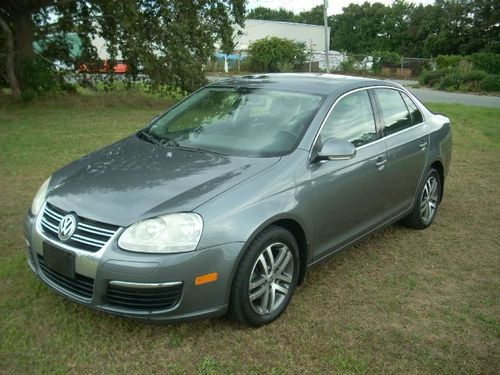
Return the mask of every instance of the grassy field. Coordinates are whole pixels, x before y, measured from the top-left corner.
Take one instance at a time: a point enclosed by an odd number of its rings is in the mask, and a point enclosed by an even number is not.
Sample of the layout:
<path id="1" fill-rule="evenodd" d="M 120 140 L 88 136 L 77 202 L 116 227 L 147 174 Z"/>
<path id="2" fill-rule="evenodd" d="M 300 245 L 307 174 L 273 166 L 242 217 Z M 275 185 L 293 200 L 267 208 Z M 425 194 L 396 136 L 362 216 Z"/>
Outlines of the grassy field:
<path id="1" fill-rule="evenodd" d="M 413 231 L 396 225 L 381 231 L 359 245 L 311 270 L 283 317 L 271 325 L 258 329 L 247 329 L 223 318 L 175 325 L 153 326 L 100 313 L 62 299 L 39 282 L 26 265 L 22 226 L 23 217 L 37 188 L 49 174 L 73 159 L 129 134 L 171 103 L 167 100 L 134 95 L 49 98 L 29 104 L 15 105 L 0 96 L 0 373 L 273 373 L 492 373 L 500 373 L 500 110 L 454 105 L 429 105 L 433 109 L 452 117 L 454 134 L 453 164 L 445 189 L 445 196 L 434 225 L 426 231 Z"/>

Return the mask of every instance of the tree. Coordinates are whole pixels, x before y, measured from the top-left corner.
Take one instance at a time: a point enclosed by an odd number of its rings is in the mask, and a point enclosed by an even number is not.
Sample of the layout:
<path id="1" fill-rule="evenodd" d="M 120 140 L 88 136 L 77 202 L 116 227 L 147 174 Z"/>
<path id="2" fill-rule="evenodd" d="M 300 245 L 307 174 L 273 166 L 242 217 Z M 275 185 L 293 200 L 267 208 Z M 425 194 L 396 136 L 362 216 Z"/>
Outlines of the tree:
<path id="1" fill-rule="evenodd" d="M 69 60 L 69 46 L 63 35 L 70 32 L 77 33 L 82 41 L 83 56 L 90 58 L 97 54 L 91 43 L 91 37 L 100 36 L 106 41 L 106 46 L 111 56 L 110 66 L 120 53 L 129 66 L 131 74 L 136 74 L 140 65 L 155 84 L 162 84 L 179 87 L 186 90 L 191 90 L 199 86 L 204 80 L 202 69 L 214 52 L 214 44 L 218 41 L 222 50 L 228 53 L 233 50 L 234 24 L 243 25 L 245 10 L 245 0 L 216 0 L 194 1 L 172 0 L 3 0 L 0 4 L 0 25 L 4 41 L 0 47 L 0 53 L 5 55 L 5 75 L 12 89 L 13 95 L 18 96 L 28 83 L 23 79 L 22 68 L 26 61 L 31 62 L 39 57 L 33 52 L 33 41 L 46 40 L 51 35 L 50 47 L 41 54 L 45 60 Z"/>
<path id="2" fill-rule="evenodd" d="M 302 23 L 318 25 L 322 25 L 324 24 L 323 5 L 319 5 L 314 7 L 308 11 L 304 11 L 300 12 L 297 16 L 298 22 Z"/>
<path id="3" fill-rule="evenodd" d="M 293 69 L 295 65 L 299 65 L 304 63 L 306 58 L 305 49 L 306 48 L 305 44 L 284 38 L 273 37 L 258 40 L 252 43 L 249 47 L 250 63 L 254 71 L 269 72 L 282 72 L 294 70 Z"/>
<path id="4" fill-rule="evenodd" d="M 283 8 L 275 9 L 264 7 L 256 7 L 248 12 L 246 18 L 251 19 L 288 22 L 297 22 L 297 17 L 294 13 Z"/>

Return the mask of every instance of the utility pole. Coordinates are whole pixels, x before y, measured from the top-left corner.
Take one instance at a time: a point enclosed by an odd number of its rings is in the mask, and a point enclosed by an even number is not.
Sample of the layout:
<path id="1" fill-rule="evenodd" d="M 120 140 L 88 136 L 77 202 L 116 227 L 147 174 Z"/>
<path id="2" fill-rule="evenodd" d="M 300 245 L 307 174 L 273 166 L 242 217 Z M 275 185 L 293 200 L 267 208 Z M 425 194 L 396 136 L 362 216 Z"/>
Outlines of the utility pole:
<path id="1" fill-rule="evenodd" d="M 312 67 L 312 59 L 313 45 L 313 41 L 314 40 L 310 39 L 310 43 L 309 60 L 309 73 L 311 73 Z"/>
<path id="2" fill-rule="evenodd" d="M 329 51 L 329 42 L 328 27 L 327 16 L 328 0 L 324 0 L 324 23 L 325 43 L 325 56 L 326 72 L 329 73 L 329 55 L 328 57 Z"/>

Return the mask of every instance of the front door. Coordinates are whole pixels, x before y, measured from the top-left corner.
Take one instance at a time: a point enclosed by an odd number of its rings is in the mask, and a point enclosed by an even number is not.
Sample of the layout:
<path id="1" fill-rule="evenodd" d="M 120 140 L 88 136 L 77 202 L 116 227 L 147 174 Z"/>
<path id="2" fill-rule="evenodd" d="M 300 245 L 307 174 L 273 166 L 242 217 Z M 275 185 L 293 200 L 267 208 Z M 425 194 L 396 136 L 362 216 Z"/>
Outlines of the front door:
<path id="1" fill-rule="evenodd" d="M 385 171 L 387 160 L 387 150 L 384 142 L 380 137 L 376 127 L 371 100 L 367 90 L 361 90 L 349 94 L 338 101 L 327 119 L 319 136 L 316 147 L 320 147 L 321 142 L 329 138 L 343 139 L 352 142 L 357 150 L 355 157 L 349 160 L 337 160 L 316 162 L 311 164 L 311 175 L 314 186 L 315 202 L 315 236 L 316 250 L 313 259 L 318 259 L 339 247 L 350 242 L 356 237 L 383 222 L 388 214 L 384 211 Z"/>

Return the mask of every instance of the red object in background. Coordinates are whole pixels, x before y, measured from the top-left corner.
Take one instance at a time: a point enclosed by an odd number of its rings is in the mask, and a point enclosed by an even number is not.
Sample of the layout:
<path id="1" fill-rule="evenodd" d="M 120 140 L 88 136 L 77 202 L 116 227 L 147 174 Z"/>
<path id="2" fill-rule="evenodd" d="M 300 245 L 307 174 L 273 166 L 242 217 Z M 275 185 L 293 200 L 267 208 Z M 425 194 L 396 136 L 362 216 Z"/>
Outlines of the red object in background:
<path id="1" fill-rule="evenodd" d="M 102 67 L 90 67 L 83 63 L 79 65 L 79 72 L 84 73 L 105 73 L 109 72 L 109 64 L 107 60 L 104 60 Z M 117 74 L 123 74 L 127 72 L 128 70 L 128 65 L 125 63 L 118 63 L 113 66 L 113 72 Z"/>
<path id="2" fill-rule="evenodd" d="M 127 64 L 123 63 L 118 63 L 113 67 L 113 71 L 116 73 L 120 73 L 122 74 L 127 72 L 128 68 Z"/>

